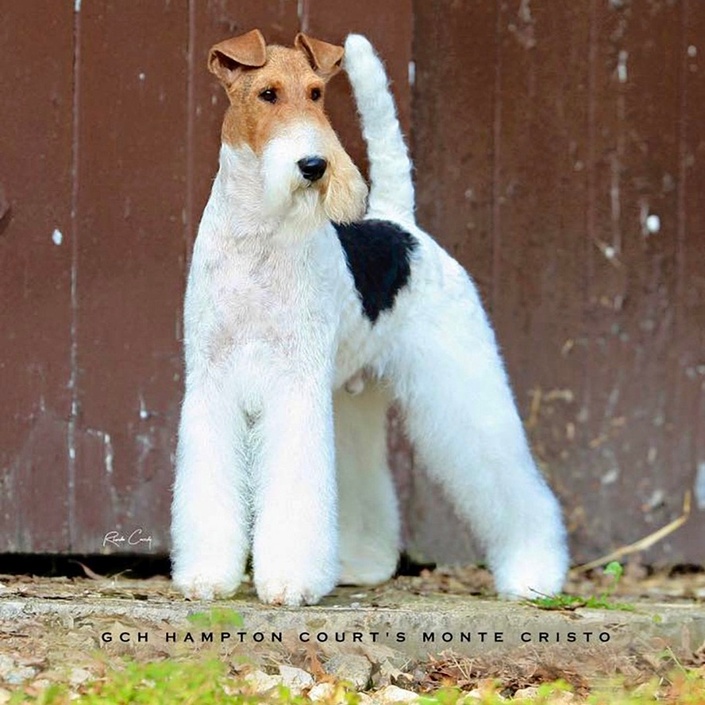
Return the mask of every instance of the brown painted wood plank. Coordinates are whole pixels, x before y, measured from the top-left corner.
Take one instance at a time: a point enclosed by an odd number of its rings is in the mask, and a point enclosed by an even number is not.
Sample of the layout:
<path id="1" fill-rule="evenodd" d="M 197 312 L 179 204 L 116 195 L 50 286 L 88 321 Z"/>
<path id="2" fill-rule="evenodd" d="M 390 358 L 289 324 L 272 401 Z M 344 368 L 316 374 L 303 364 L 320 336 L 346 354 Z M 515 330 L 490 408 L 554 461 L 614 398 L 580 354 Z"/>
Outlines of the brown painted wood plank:
<path id="1" fill-rule="evenodd" d="M 497 13 L 493 4 L 484 2 L 457 3 L 450 0 L 418 0 L 414 5 L 414 42 L 415 82 L 413 96 L 413 152 L 417 190 L 417 216 L 420 223 L 465 266 L 477 283 L 486 303 L 491 292 L 492 256 L 494 146 L 493 133 L 495 106 Z M 448 562 L 472 560 L 476 555 L 469 529 L 458 519 L 449 502 L 437 486 L 428 479 L 423 468 L 415 464 L 411 476 L 411 484 L 405 504 L 408 550 L 416 559 Z"/>
<path id="2" fill-rule="evenodd" d="M 79 85 L 78 290 L 78 386 L 76 428 L 76 485 L 73 551 L 101 551 L 104 532 L 115 529 L 128 532 L 141 526 L 153 538 L 152 549 L 164 551 L 167 547 L 173 451 L 181 390 L 181 303 L 184 279 L 183 246 L 186 225 L 187 105 L 189 28 L 188 2 L 125 3 L 107 0 L 83 3 L 80 15 Z"/>
<path id="3" fill-rule="evenodd" d="M 678 85 L 681 68 L 681 8 L 670 3 L 658 2 L 648 5 L 594 6 L 594 41 L 591 70 L 594 77 L 591 175 L 592 197 L 589 207 L 588 290 L 586 300 L 587 371 L 579 418 L 582 443 L 571 477 L 572 490 L 585 496 L 583 520 L 576 529 L 577 558 L 590 558 L 610 548 L 631 542 L 667 523 L 681 512 L 686 476 L 682 461 L 683 427 L 678 425 L 679 344 L 674 338 L 682 304 L 678 299 L 678 126 L 682 116 Z M 649 562 L 678 562 L 686 555 L 675 551 L 670 537 L 641 558 Z M 648 232 L 647 216 L 659 216 L 659 232 Z"/>
<path id="4" fill-rule="evenodd" d="M 571 529 L 581 520 L 586 497 L 577 491 L 570 472 L 575 454 L 585 441 L 577 424 L 587 356 L 583 318 L 587 275 L 585 263 L 587 237 L 585 215 L 588 187 L 586 169 L 589 158 L 589 83 L 588 62 L 590 34 L 589 16 L 583 3 L 547 7 L 545 3 L 499 4 L 497 76 L 495 85 L 492 266 L 491 311 L 519 407 L 529 433 L 535 457 L 562 500 Z"/>
<path id="5" fill-rule="evenodd" d="M 497 11 L 492 3 L 474 2 L 463 4 L 440 0 L 429 2 L 418 0 L 414 5 L 415 21 L 414 56 L 416 80 L 413 105 L 415 174 L 417 185 L 417 206 L 419 222 L 454 256 L 466 267 L 479 287 L 487 304 L 491 290 L 493 174 L 496 65 L 497 52 L 496 41 Z"/>
<path id="6" fill-rule="evenodd" d="M 463 6 L 464 17 L 454 17 L 452 3 L 419 3 L 415 26 L 423 28 L 423 38 L 416 41 L 417 85 L 416 163 L 420 189 L 420 215 L 441 231 L 439 237 L 474 274 L 489 304 L 520 407 L 529 425 L 535 452 L 565 502 L 576 560 L 585 560 L 648 533 L 680 513 L 684 489 L 694 484 L 702 446 L 702 392 L 694 360 L 701 345 L 702 306 L 687 303 L 686 290 L 700 300 L 700 284 L 692 285 L 700 261 L 693 244 L 703 225 L 692 202 L 699 176 L 691 177 L 699 138 L 684 137 L 679 158 L 678 136 L 701 110 L 698 72 L 690 66 L 687 81 L 680 81 L 683 52 L 695 45 L 698 5 L 655 3 L 644 5 L 595 3 L 549 9 L 541 4 L 499 5 L 493 34 L 488 18 L 478 22 L 479 5 Z M 463 103 L 470 116 L 482 110 L 491 130 L 470 157 L 482 184 L 493 186 L 481 212 L 492 242 L 457 235 L 458 248 L 446 233 L 460 233 L 464 219 L 460 183 L 469 179 L 462 155 L 481 138 L 465 131 Z M 452 536 L 457 526 L 419 478 L 414 479 L 417 516 L 430 517 L 415 541 L 425 557 L 448 561 L 470 557 L 463 540 Z M 485 45 L 476 62 L 486 83 L 485 96 L 474 94 L 448 61 L 432 52 L 438 47 L 464 57 L 477 39 Z M 643 557 L 648 561 L 703 560 L 693 538 L 702 521 L 694 518 L 682 544 L 676 535 Z M 659 215 L 660 233 L 648 234 L 647 216 Z M 452 99 L 433 84 L 451 85 L 464 97 Z M 473 241 L 481 251 L 479 258 L 462 253 Z"/>
<path id="7" fill-rule="evenodd" d="M 690 0 L 682 3 L 681 22 L 678 145 L 678 177 L 676 238 L 678 243 L 676 266 L 678 310 L 675 341 L 678 346 L 676 400 L 677 414 L 674 420 L 682 453 L 675 459 L 677 472 L 674 493 L 677 497 L 685 488 L 693 492 L 693 516 L 683 529 L 672 537 L 674 555 L 698 565 L 705 564 L 705 408 L 705 217 L 703 213 L 703 195 L 705 191 L 705 127 L 702 117 L 705 106 L 705 68 L 702 39 L 705 35 L 705 5 Z"/>
<path id="8" fill-rule="evenodd" d="M 48 14 L 45 3 L 30 0 L 20 3 L 4 3 L 0 25 L 0 93 L 3 97 L 3 118 L 0 130 L 0 185 L 10 209 L 0 220 L 0 397 L 0 552 L 64 551 L 69 543 L 68 501 L 69 494 L 67 431 L 70 410 L 71 278 L 72 225 L 71 220 L 73 3 L 60 3 Z"/>

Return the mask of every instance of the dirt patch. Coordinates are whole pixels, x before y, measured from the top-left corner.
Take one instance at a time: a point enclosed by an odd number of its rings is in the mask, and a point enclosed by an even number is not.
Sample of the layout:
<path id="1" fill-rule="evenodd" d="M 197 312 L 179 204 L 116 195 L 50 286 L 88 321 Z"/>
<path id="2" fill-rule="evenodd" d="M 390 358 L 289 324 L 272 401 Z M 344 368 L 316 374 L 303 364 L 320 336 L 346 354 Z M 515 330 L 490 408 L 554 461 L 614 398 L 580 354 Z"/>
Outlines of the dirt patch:
<path id="1" fill-rule="evenodd" d="M 624 574 L 616 584 L 612 578 L 599 569 L 583 573 L 572 571 L 567 582 L 565 592 L 570 595 L 581 596 L 599 595 L 608 589 L 616 598 L 659 602 L 700 603 L 705 604 L 705 570 L 688 566 L 667 570 L 654 571 L 637 563 L 626 564 Z M 422 570 L 418 576 L 400 576 L 389 584 L 418 595 L 446 594 L 488 596 L 493 594 L 493 584 L 490 572 L 474 566 L 462 567 L 441 567 L 434 569 Z"/>

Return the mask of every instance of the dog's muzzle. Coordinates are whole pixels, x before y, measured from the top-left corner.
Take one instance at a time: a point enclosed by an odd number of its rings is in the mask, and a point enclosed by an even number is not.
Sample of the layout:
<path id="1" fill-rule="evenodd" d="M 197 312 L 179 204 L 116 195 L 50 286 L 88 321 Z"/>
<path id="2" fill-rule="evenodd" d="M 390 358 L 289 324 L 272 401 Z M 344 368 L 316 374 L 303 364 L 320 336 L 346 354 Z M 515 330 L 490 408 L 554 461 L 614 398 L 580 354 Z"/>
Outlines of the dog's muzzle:
<path id="1" fill-rule="evenodd" d="M 302 175 L 305 179 L 311 182 L 314 182 L 320 179 L 325 173 L 327 166 L 327 161 L 321 157 L 306 157 L 298 161 L 297 164 Z"/>

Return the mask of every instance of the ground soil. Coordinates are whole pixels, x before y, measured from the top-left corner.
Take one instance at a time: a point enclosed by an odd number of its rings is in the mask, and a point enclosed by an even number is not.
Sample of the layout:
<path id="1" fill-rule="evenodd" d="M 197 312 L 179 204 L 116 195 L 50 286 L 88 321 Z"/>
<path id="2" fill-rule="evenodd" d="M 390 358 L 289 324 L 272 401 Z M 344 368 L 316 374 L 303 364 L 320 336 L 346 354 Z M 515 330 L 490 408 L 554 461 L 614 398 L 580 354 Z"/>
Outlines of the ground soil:
<path id="1" fill-rule="evenodd" d="M 506 692 L 560 678 L 571 684 L 577 693 L 586 693 L 597 684 L 615 676 L 636 686 L 658 675 L 665 676 L 675 661 L 662 652 L 633 654 L 626 650 L 620 653 L 602 651 L 578 665 L 563 658 L 560 648 L 543 650 L 540 657 L 527 651 L 526 658 L 516 658 L 509 662 L 498 657 L 459 658 L 449 651 L 419 662 L 404 664 L 386 677 L 389 682 L 420 692 L 427 692 L 444 685 L 457 685 L 469 690 L 489 678 L 500 678 Z M 107 652 L 95 636 L 105 630 L 117 631 L 123 627 L 112 618 L 96 617 L 74 621 L 64 615 L 61 619 L 48 617 L 0 621 L 0 664 L 0 680 L 9 683 L 26 678 L 24 688 L 42 688 L 48 682 L 72 679 L 78 683 L 89 677 L 103 677 L 121 655 L 150 660 L 169 656 L 157 646 L 133 652 L 115 645 Z M 179 599 L 165 576 L 134 580 L 125 575 L 107 577 L 95 574 L 86 564 L 84 577 L 36 577 L 28 575 L 0 575 L 0 599 L 39 598 L 60 601 L 95 601 L 97 605 L 106 597 L 157 604 Z M 638 566 L 629 566 L 616 586 L 598 570 L 588 574 L 573 573 L 567 589 L 568 593 L 581 596 L 599 595 L 611 590 L 611 599 L 625 601 L 632 600 L 705 605 L 705 572 L 701 570 L 684 570 L 653 572 Z M 487 596 L 492 594 L 491 577 L 480 568 L 440 568 L 433 570 L 423 570 L 416 576 L 400 576 L 390 583 L 366 592 L 366 603 L 373 605 L 391 591 L 400 590 L 430 598 L 441 594 Z M 287 657 L 290 663 L 306 668 L 315 675 L 321 664 L 314 652 L 301 652 Z M 678 665 L 705 669 L 705 647 L 678 659 Z M 243 667 L 233 660 L 234 670 Z"/>

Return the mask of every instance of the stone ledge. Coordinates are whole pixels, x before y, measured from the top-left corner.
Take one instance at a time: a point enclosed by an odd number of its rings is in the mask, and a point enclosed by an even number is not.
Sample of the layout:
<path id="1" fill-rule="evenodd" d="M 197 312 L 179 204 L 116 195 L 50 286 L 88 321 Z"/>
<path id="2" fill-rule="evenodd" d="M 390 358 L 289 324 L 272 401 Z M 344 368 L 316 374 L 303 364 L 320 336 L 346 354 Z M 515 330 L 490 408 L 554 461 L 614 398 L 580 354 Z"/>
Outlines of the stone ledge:
<path id="1" fill-rule="evenodd" d="M 99 640 L 108 632 L 115 643 L 123 633 L 129 634 L 128 646 L 139 649 L 138 633 L 146 633 L 149 641 L 163 643 L 165 649 L 180 644 L 203 643 L 202 633 L 212 634 L 213 643 L 244 644 L 248 651 L 285 650 L 318 646 L 327 651 L 378 651 L 396 659 L 420 659 L 447 649 L 463 656 L 504 653 L 508 654 L 528 647 L 558 649 L 579 659 L 582 653 L 602 649 L 635 653 L 661 651 L 668 646 L 676 655 L 695 652 L 705 641 L 705 607 L 701 604 L 634 603 L 635 611 L 579 609 L 572 611 L 542 611 L 532 606 L 466 596 L 440 595 L 417 596 L 403 591 L 386 590 L 382 598 L 373 591 L 363 594 L 350 589 L 337 591 L 320 605 L 302 608 L 273 608 L 257 602 L 251 595 L 215 603 L 186 601 L 175 595 L 147 595 L 137 599 L 95 596 L 28 597 L 9 594 L 0 597 L 0 621 L 18 624 L 30 620 L 70 628 L 79 622 Z M 227 616 L 221 624 L 207 621 L 214 608 L 242 618 L 242 624 L 227 624 Z M 199 621 L 188 620 L 196 614 L 203 616 Z"/>

